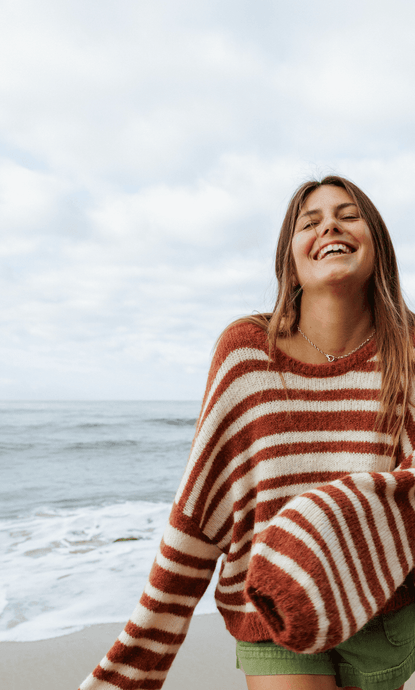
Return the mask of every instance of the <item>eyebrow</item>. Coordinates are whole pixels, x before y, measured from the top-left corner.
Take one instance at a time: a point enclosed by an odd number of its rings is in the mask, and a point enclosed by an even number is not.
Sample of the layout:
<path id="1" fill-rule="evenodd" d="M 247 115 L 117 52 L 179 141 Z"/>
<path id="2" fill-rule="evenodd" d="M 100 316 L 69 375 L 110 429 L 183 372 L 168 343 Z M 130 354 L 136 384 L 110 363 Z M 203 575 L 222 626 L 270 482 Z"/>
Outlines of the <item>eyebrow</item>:
<path id="1" fill-rule="evenodd" d="M 349 206 L 355 206 L 357 209 L 357 205 L 353 202 L 347 202 L 337 205 L 336 207 L 336 211 L 338 211 Z M 320 209 L 315 209 L 306 212 L 300 216 L 297 220 L 299 220 L 305 216 L 309 216 L 317 213 L 321 213 L 323 211 Z"/>

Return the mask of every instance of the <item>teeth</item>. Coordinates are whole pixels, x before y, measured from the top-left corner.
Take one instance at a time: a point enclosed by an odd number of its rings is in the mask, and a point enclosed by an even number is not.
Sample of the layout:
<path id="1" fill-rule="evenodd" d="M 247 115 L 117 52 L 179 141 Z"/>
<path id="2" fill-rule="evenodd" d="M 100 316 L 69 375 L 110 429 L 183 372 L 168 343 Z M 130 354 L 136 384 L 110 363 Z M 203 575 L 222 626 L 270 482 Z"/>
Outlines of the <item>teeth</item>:
<path id="1" fill-rule="evenodd" d="M 321 249 L 316 258 L 316 260 L 321 260 L 328 252 L 333 251 L 338 251 L 340 250 L 344 253 L 348 254 L 352 253 L 352 250 L 347 246 L 343 244 L 330 244 Z"/>

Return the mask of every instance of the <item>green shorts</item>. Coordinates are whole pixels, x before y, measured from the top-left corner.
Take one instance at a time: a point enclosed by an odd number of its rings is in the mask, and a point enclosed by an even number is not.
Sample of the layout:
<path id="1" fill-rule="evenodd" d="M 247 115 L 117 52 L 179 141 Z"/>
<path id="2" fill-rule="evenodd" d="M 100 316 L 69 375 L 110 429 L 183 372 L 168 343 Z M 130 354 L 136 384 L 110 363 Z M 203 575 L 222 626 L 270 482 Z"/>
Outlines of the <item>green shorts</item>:
<path id="1" fill-rule="evenodd" d="M 397 611 L 377 616 L 352 637 L 327 652 L 315 654 L 299 654 L 288 650 L 269 641 L 253 643 L 237 641 L 237 666 L 247 675 L 277 675 L 292 674 L 335 675 L 337 687 L 355 686 L 365 690 L 395 690 L 408 680 L 415 670 L 415 602 Z"/>

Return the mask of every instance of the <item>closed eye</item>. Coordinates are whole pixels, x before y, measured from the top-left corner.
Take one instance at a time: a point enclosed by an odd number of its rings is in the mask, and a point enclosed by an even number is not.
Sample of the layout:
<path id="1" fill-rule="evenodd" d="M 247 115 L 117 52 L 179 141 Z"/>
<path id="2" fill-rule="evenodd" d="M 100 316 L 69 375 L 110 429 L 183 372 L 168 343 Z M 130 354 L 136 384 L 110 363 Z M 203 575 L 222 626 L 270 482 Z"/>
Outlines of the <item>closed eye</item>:
<path id="1" fill-rule="evenodd" d="M 359 219 L 359 216 L 353 215 L 342 216 L 341 220 L 355 220 Z M 315 221 L 311 221 L 304 225 L 303 228 L 304 230 L 309 228 L 312 227 L 314 227 L 319 224 Z"/>

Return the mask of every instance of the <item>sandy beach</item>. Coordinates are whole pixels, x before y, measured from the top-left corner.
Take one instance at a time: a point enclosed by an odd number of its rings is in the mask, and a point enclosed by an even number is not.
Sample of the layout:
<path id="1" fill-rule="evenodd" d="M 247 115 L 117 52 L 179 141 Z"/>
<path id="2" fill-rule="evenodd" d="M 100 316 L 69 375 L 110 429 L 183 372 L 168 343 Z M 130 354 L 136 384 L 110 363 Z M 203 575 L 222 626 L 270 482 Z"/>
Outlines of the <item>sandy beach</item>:
<path id="1" fill-rule="evenodd" d="M 109 649 L 123 627 L 123 623 L 91 626 L 77 633 L 52 639 L 30 642 L 0 642 L 0 686 L 2 690 L 76 690 L 84 679 L 92 670 Z M 163 687 L 167 690 L 184 690 L 196 687 L 200 690 L 219 688 L 230 690 L 246 690 L 244 675 L 235 668 L 235 645 L 219 614 L 194 616 L 186 639 L 176 658 Z"/>
<path id="2" fill-rule="evenodd" d="M 0 683 L 2 690 L 77 690 L 79 685 L 105 654 L 123 627 L 122 623 L 91 626 L 77 633 L 52 639 L 33 642 L 0 642 Z M 219 614 L 194 616 L 188 635 L 174 662 L 162 690 L 192 690 L 196 687 L 200 690 L 246 690 L 245 678 L 241 671 L 235 669 L 235 647 L 234 640 L 227 631 Z M 415 690 L 415 674 L 405 685 L 405 690 Z"/>

